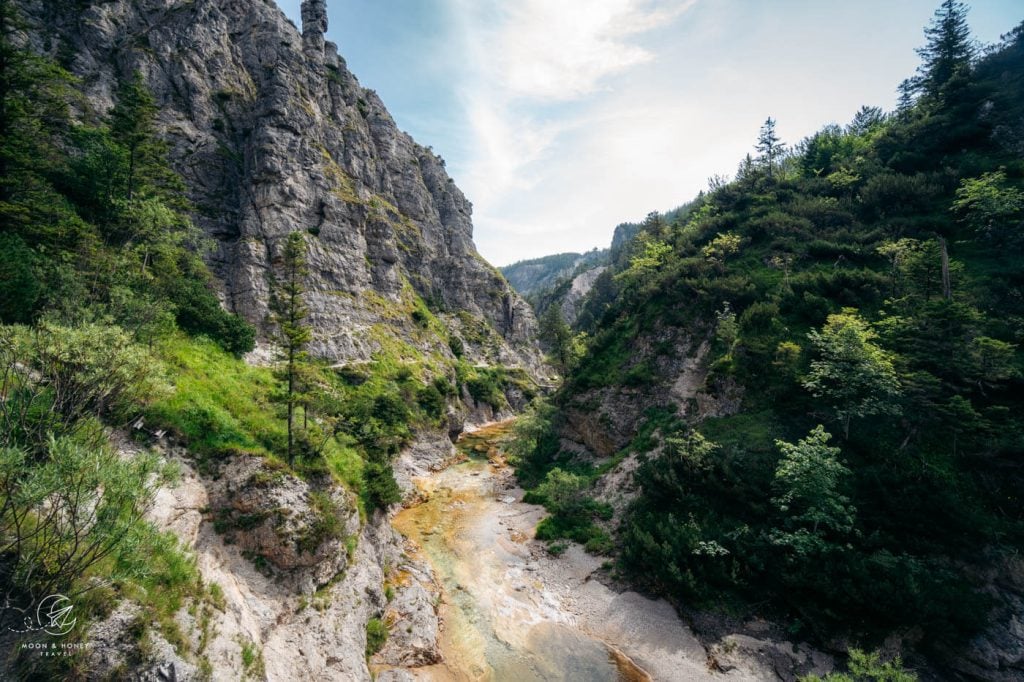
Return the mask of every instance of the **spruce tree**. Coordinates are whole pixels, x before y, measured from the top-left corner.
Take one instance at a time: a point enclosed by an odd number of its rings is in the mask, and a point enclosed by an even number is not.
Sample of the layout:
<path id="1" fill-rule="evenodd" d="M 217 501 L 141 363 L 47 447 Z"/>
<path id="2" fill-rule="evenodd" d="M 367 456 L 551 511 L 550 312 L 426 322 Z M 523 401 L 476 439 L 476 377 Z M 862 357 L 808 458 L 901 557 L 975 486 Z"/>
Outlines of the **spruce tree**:
<path id="1" fill-rule="evenodd" d="M 558 302 L 550 304 L 541 318 L 539 325 L 540 338 L 548 347 L 552 357 L 561 372 L 565 373 L 569 370 L 572 359 L 573 334 L 571 329 L 566 322 L 562 313 L 561 307 Z"/>
<path id="2" fill-rule="evenodd" d="M 948 86 L 955 82 L 958 76 L 962 76 L 968 73 L 977 50 L 970 37 L 970 30 L 966 20 L 968 8 L 961 0 L 943 0 L 930 25 L 925 30 L 928 44 L 916 51 L 923 60 L 918 69 L 918 75 L 913 82 L 918 92 L 927 96 L 937 98 L 944 96 Z"/>
<path id="3" fill-rule="evenodd" d="M 289 462 L 293 462 L 295 450 L 294 421 L 296 405 L 305 402 L 302 394 L 301 381 L 303 366 L 309 359 L 305 347 L 311 339 L 311 331 L 306 321 L 308 309 L 303 300 L 305 292 L 305 280 L 308 274 L 306 241 L 302 232 L 293 232 L 288 235 L 284 248 L 282 277 L 273 281 L 270 303 L 273 324 L 278 328 L 277 340 L 282 349 L 283 363 L 279 375 L 284 385 L 283 401 L 287 409 L 287 455 Z"/>
<path id="4" fill-rule="evenodd" d="M 188 208 L 184 195 L 184 185 L 180 177 L 170 169 L 167 159 L 169 147 L 157 134 L 155 122 L 158 108 L 152 95 L 139 72 L 135 72 L 131 78 L 122 82 L 118 92 L 117 102 L 110 115 L 110 129 L 112 138 L 125 149 L 126 159 L 124 196 L 129 202 L 141 195 L 158 197 L 174 209 L 183 210 Z"/>
<path id="5" fill-rule="evenodd" d="M 761 128 L 756 149 L 759 153 L 759 160 L 767 170 L 767 174 L 770 179 L 773 175 L 773 170 L 777 159 L 784 151 L 784 146 L 777 134 L 775 129 L 776 121 L 769 117 Z"/>
<path id="6" fill-rule="evenodd" d="M 47 177 L 63 167 L 67 156 L 61 141 L 70 125 L 67 103 L 73 78 L 68 73 L 52 62 L 32 53 L 17 42 L 16 36 L 25 30 L 25 25 L 11 0 L 0 0 L 0 222 L 6 228 L 19 230 L 26 237 L 41 223 L 53 225 L 61 220 L 54 215 L 62 209 L 54 199 L 49 187 Z"/>

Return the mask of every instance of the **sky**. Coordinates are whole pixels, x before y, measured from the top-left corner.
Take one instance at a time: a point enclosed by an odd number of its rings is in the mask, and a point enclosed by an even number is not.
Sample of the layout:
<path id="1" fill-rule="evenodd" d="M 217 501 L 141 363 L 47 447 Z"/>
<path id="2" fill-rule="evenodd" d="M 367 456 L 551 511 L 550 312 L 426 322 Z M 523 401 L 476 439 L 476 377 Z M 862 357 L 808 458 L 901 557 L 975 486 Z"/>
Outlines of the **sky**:
<path id="1" fill-rule="evenodd" d="M 829 123 L 847 123 L 862 104 L 894 108 L 897 85 L 918 67 L 916 52 L 939 0 L 776 0 L 770 3 L 753 0 L 328 0 L 329 36 L 363 86 L 376 90 L 401 128 L 445 158 L 448 172 L 474 205 L 474 239 L 483 257 L 498 265 L 549 254 L 608 246 L 617 223 L 639 221 L 652 210 L 666 211 L 692 199 L 714 175 L 733 176 L 740 159 L 752 150 L 761 124 L 771 115 L 784 142 L 795 143 Z M 973 0 L 968 18 L 977 41 L 992 43 L 1024 19 L 1020 0 Z M 278 4 L 300 26 L 299 0 L 278 0 Z"/>

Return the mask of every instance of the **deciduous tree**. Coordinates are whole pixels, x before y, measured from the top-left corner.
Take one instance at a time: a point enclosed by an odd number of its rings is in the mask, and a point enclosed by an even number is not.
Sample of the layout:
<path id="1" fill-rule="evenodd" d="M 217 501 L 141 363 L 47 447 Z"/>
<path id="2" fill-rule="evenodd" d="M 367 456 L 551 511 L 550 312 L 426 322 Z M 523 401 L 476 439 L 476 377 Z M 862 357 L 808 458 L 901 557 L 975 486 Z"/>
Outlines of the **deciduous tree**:
<path id="1" fill-rule="evenodd" d="M 848 534 L 853 530 L 856 511 L 843 491 L 851 474 L 850 470 L 838 460 L 841 449 L 827 445 L 832 436 L 819 424 L 805 438 L 794 444 L 779 440 L 775 442 L 783 455 L 775 470 L 774 483 L 777 493 L 772 502 L 785 517 L 785 529 L 773 533 L 773 541 L 777 544 L 790 546 L 799 554 L 811 554 L 823 548 L 827 537 Z"/>
<path id="2" fill-rule="evenodd" d="M 824 399 L 843 426 L 844 438 L 848 438 L 851 420 L 856 417 L 895 412 L 899 409 L 896 400 L 900 386 L 893 364 L 892 356 L 874 342 L 877 336 L 866 321 L 854 309 L 846 308 L 842 313 L 829 315 L 823 329 L 811 331 L 808 335 L 818 356 L 811 363 L 810 372 L 802 383 L 815 397 Z"/>

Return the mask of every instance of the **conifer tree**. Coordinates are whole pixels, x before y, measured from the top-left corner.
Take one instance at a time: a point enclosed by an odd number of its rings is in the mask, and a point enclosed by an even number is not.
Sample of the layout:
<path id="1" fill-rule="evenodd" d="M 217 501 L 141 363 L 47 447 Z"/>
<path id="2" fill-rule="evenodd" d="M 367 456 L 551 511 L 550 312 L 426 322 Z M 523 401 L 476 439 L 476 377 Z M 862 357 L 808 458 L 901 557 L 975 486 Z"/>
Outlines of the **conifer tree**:
<path id="1" fill-rule="evenodd" d="M 976 48 L 970 37 L 970 30 L 966 20 L 968 7 L 959 0 L 943 0 L 930 25 L 925 30 L 927 44 L 916 51 L 923 61 L 918 70 L 918 75 L 913 81 L 915 89 L 923 95 L 937 98 L 945 95 L 948 86 L 968 72 L 976 53 Z"/>
<path id="2" fill-rule="evenodd" d="M 776 121 L 769 117 L 761 128 L 756 149 L 759 153 L 759 160 L 767 170 L 767 174 L 770 179 L 773 175 L 773 171 L 776 161 L 784 151 L 784 146 L 777 134 L 775 129 Z"/>
<path id="3" fill-rule="evenodd" d="M 295 449 L 294 421 L 296 405 L 305 402 L 301 392 L 302 369 L 308 358 L 305 348 L 311 338 L 311 331 L 306 321 L 308 309 L 303 300 L 305 292 L 305 279 L 308 274 L 306 241 L 302 232 L 291 232 L 287 238 L 283 255 L 283 277 L 273 282 L 270 304 L 272 320 L 278 331 L 277 338 L 282 350 L 284 364 L 279 373 L 284 385 L 283 401 L 287 409 L 287 432 L 288 436 L 287 455 L 289 462 L 293 462 Z"/>
<path id="4" fill-rule="evenodd" d="M 568 372 L 572 361 L 573 334 L 571 329 L 565 321 L 560 305 L 556 302 L 549 305 L 541 319 L 539 332 L 541 339 L 550 349 L 551 355 L 561 372 Z"/>
<path id="5" fill-rule="evenodd" d="M 26 28 L 11 0 L 0 0 L 0 220 L 6 228 L 15 228 L 37 222 L 59 222 L 52 216 L 58 209 L 48 193 L 45 175 L 62 165 L 67 155 L 61 147 L 61 137 L 65 134 L 70 123 L 67 104 L 72 76 L 52 62 L 34 54 L 17 43 L 14 37 Z"/>
<path id="6" fill-rule="evenodd" d="M 127 157 L 125 173 L 124 197 L 129 201 L 136 199 L 138 194 L 157 196 L 173 208 L 180 210 L 188 208 L 184 198 L 184 186 L 179 176 L 171 170 L 167 162 L 168 146 L 157 134 L 155 123 L 158 108 L 152 95 L 139 72 L 135 72 L 131 79 L 122 82 L 118 92 L 117 103 L 111 112 L 110 127 L 112 138 L 124 148 Z"/>

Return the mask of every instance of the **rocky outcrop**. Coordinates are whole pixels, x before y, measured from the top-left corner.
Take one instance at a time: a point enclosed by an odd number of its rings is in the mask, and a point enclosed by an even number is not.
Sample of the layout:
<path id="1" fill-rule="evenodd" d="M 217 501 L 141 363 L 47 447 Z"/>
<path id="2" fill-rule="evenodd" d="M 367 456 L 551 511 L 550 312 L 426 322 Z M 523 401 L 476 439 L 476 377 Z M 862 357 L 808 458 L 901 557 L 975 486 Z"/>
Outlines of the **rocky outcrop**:
<path id="1" fill-rule="evenodd" d="M 562 411 L 564 416 L 563 436 L 581 444 L 599 458 L 609 457 L 629 443 L 640 429 L 650 408 L 662 408 L 687 416 L 699 417 L 696 407 L 699 396 L 710 401 L 707 386 L 708 367 L 707 358 L 709 345 L 700 329 L 684 330 L 673 326 L 657 324 L 655 328 L 637 337 L 630 345 L 630 354 L 618 371 L 620 376 L 629 378 L 586 390 L 573 390 Z"/>
<path id="2" fill-rule="evenodd" d="M 350 493 L 327 480 L 318 489 L 258 457 L 240 456 L 230 460 L 220 469 L 218 478 L 207 487 L 215 529 L 266 573 L 278 577 L 279 582 L 305 594 L 311 594 L 344 570 L 349 560 L 345 541 L 358 535 L 360 522 L 355 502 Z"/>
<path id="3" fill-rule="evenodd" d="M 987 592 L 999 606 L 989 614 L 988 625 L 959 651 L 951 652 L 946 665 L 971 679 L 984 680 L 988 682 L 1007 682 L 1024 679 L 1024 559 L 1016 556 L 1002 559 L 994 563 L 983 578 Z"/>
<path id="4" fill-rule="evenodd" d="M 182 473 L 176 485 L 160 490 L 148 517 L 160 528 L 174 532 L 194 555 L 204 584 L 222 595 L 207 624 L 198 627 L 185 607 L 178 615 L 183 631 L 188 633 L 198 660 L 189 660 L 151 631 L 146 653 L 138 651 L 138 637 L 129 636 L 136 614 L 128 601 L 91 630 L 93 675 L 130 668 L 134 674 L 166 674 L 172 664 L 178 680 L 204 679 L 198 672 L 201 660 L 212 679 L 322 679 L 371 680 L 365 657 L 367 620 L 379 617 L 397 629 L 415 625 L 414 633 L 396 632 L 389 659 L 408 665 L 436 660 L 438 624 L 431 597 L 423 585 L 434 581 L 430 568 L 409 558 L 402 538 L 392 529 L 387 516 L 377 511 L 361 527 L 344 490 L 336 486 L 321 487 L 344 511 L 345 533 L 352 532 L 339 546 L 332 538 L 310 553 L 294 551 L 315 521 L 317 512 L 309 502 L 310 485 L 267 466 L 257 458 L 236 458 L 219 470 L 217 479 L 199 475 L 182 450 L 169 449 L 167 455 L 178 462 Z M 218 510 L 227 508 L 239 527 L 217 530 Z M 274 518 L 284 503 L 292 510 L 281 520 Z M 259 661 L 245 668 L 243 649 Z"/>
<path id="5" fill-rule="evenodd" d="M 569 288 L 561 303 L 562 316 L 570 326 L 576 321 L 585 298 L 592 288 L 598 277 L 606 270 L 608 266 L 601 265 L 577 274 L 571 281 Z"/>
<path id="6" fill-rule="evenodd" d="M 119 604 L 108 617 L 90 627 L 88 637 L 90 643 L 89 656 L 90 675 L 95 679 L 120 679 L 126 677 L 130 670 L 131 679 L 141 682 L 159 682 L 169 679 L 190 682 L 202 679 L 197 665 L 181 656 L 169 642 L 158 632 L 149 632 L 147 636 L 148 651 L 144 654 L 136 631 L 139 627 L 141 615 L 139 607 L 132 602 L 126 601 Z"/>
<path id="7" fill-rule="evenodd" d="M 33 29 L 30 38 L 39 51 L 64 58 L 88 97 L 84 118 L 112 108 L 119 83 L 139 71 L 159 105 L 159 125 L 172 147 L 172 162 L 185 179 L 196 222 L 217 246 L 210 259 L 226 306 L 258 325 L 265 325 L 271 276 L 288 232 L 308 233 L 310 272 L 307 301 L 314 334 L 311 349 L 320 356 L 338 360 L 364 360 L 380 347 L 382 336 L 412 339 L 418 331 L 404 306 L 414 297 L 426 302 L 456 332 L 468 322 L 484 322 L 495 334 L 487 351 L 532 370 L 541 362 L 532 342 L 536 322 L 529 307 L 477 253 L 472 241 L 471 205 L 444 170 L 444 161 L 399 130 L 375 92 L 362 88 L 332 44 L 324 40 L 328 13 L 324 0 L 305 0 L 301 33 L 272 2 L 237 0 L 120 0 L 78 3 L 18 0 Z M 451 358 L 445 339 L 436 334 L 427 344 L 438 354 Z"/>

